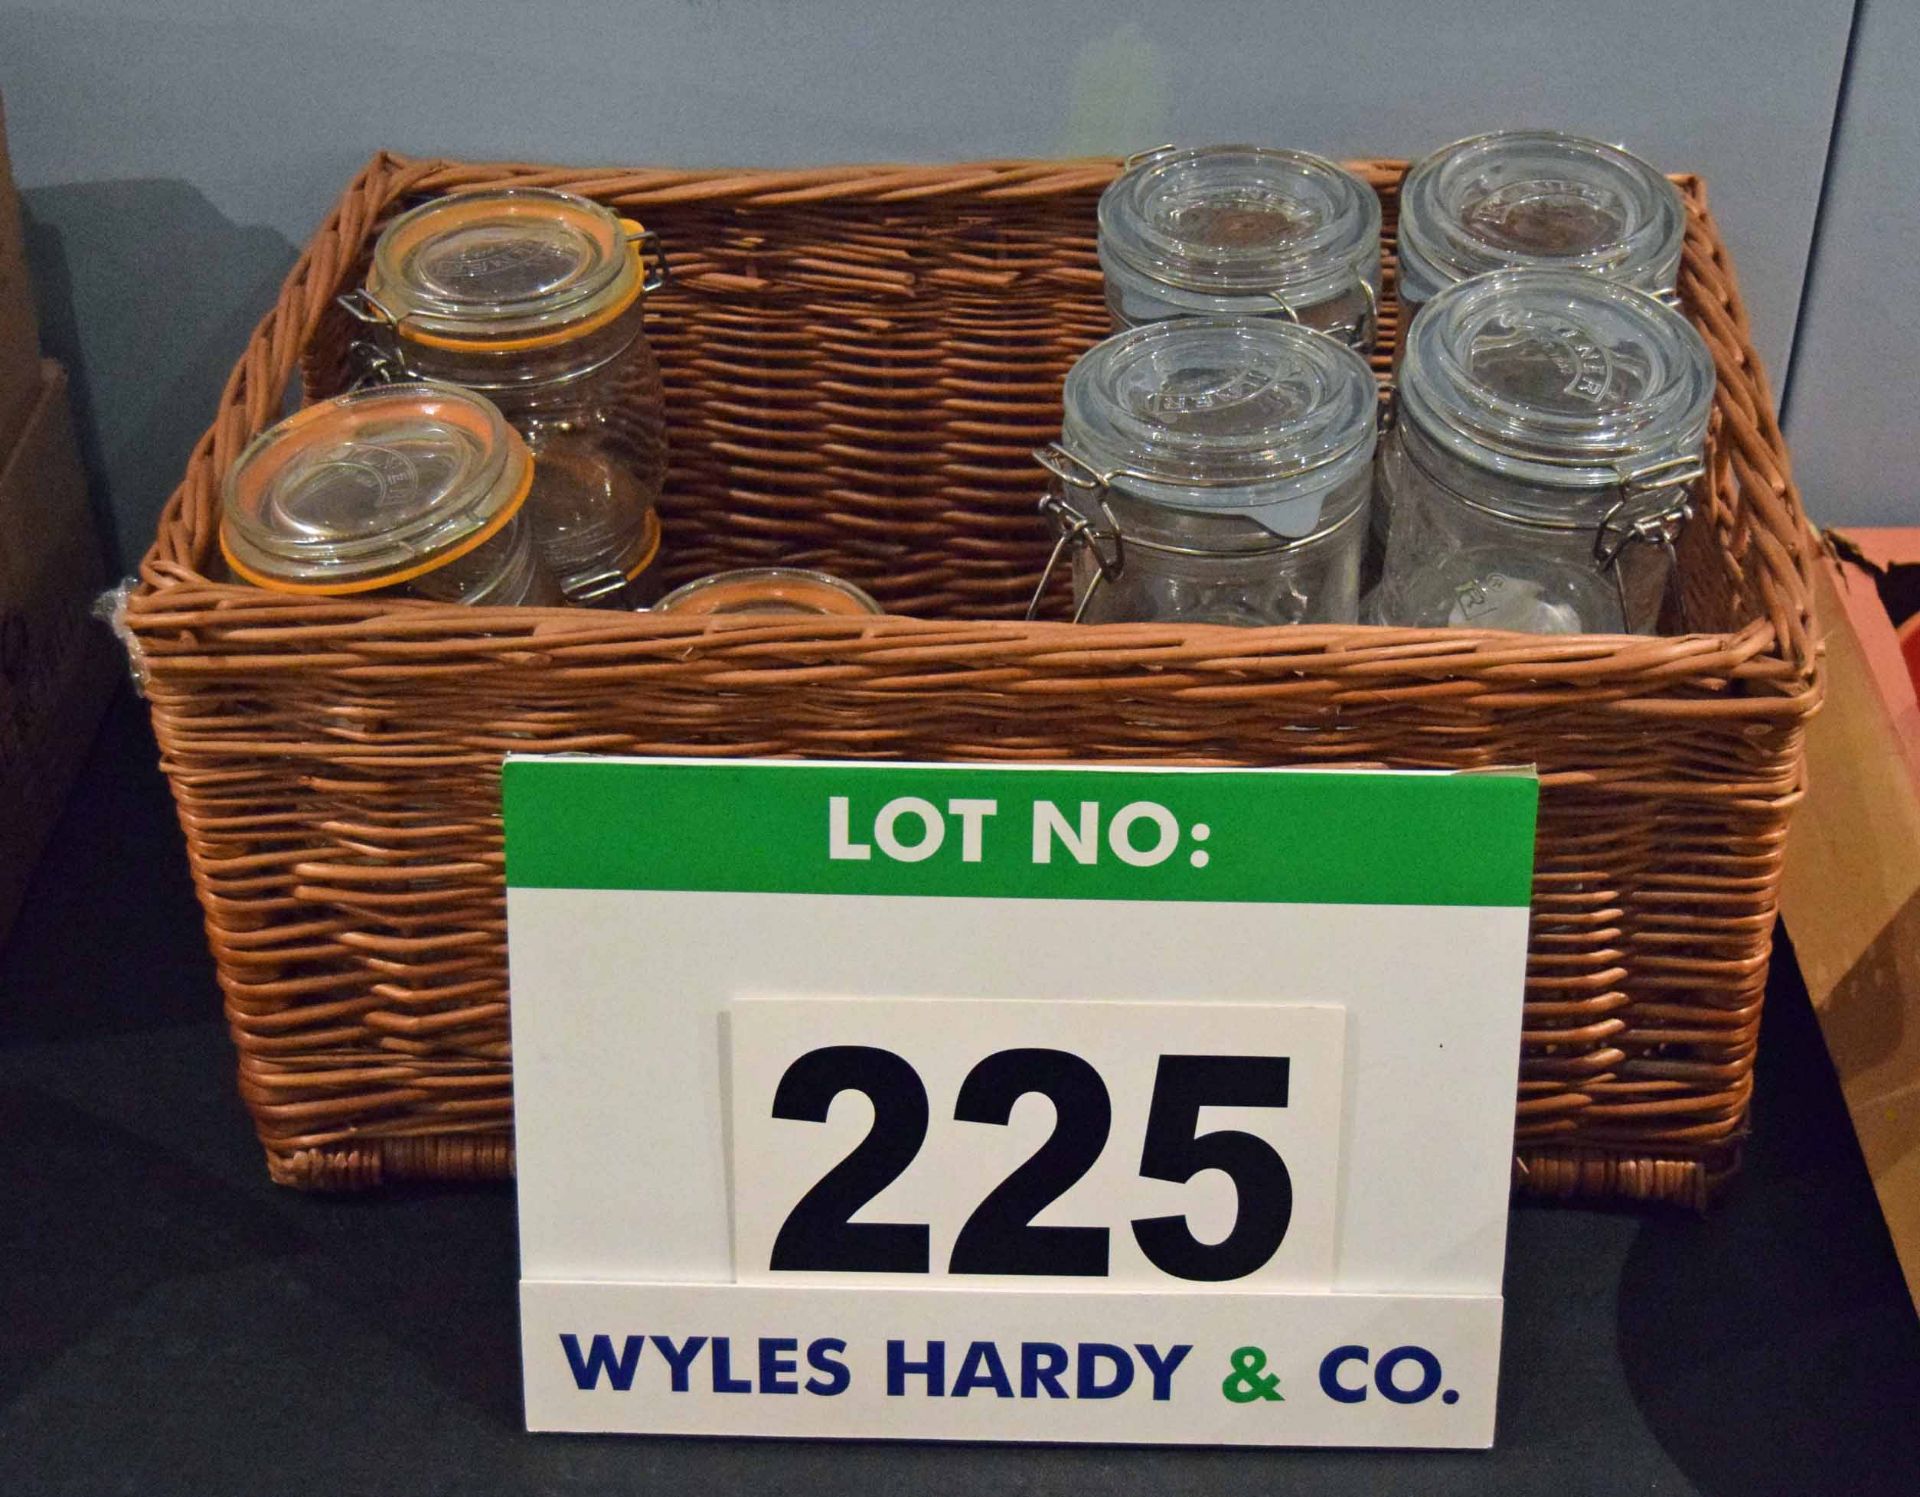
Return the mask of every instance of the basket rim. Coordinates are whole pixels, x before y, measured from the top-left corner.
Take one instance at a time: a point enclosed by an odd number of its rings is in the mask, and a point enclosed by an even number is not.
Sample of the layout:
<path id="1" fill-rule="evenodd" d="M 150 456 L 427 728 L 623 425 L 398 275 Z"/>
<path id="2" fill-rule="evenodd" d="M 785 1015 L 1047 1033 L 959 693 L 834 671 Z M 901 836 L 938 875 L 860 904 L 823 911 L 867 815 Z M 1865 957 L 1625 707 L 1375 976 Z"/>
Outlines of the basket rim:
<path id="1" fill-rule="evenodd" d="M 208 579 L 194 567 L 196 506 L 205 511 L 239 448 L 277 417 L 304 348 L 342 274 L 394 201 L 405 195 L 501 181 L 563 187 L 643 211 L 647 204 L 718 201 L 768 207 L 837 202 L 881 204 L 955 198 L 1001 201 L 1098 193 L 1123 165 L 1117 158 L 983 160 L 945 164 L 870 163 L 762 169 L 588 168 L 406 156 L 381 150 L 354 177 L 301 253 L 229 376 L 214 419 L 193 450 L 185 476 L 168 499 L 125 606 L 126 624 L 141 654 L 197 628 L 243 624 L 263 642 L 302 633 L 392 634 L 414 645 L 474 658 L 579 651 L 658 660 L 710 653 L 728 657 L 744 672 L 760 654 L 790 665 L 812 645 L 815 666 L 862 640 L 903 651 L 1039 664 L 1154 670 L 1163 688 L 1167 672 L 1204 659 L 1213 669 L 1253 669 L 1265 677 L 1333 656 L 1411 664 L 1438 682 L 1468 672 L 1483 685 L 1510 669 L 1516 689 L 1596 673 L 1643 683 L 1622 705 L 1684 707 L 1689 715 L 1802 717 L 1816 708 L 1821 694 L 1821 652 L 1812 610 L 1812 570 L 1819 545 L 1806 519 L 1734 271 L 1697 174 L 1673 174 L 1687 204 L 1687 255 L 1680 280 L 1683 305 L 1707 339 L 1717 364 L 1716 419 L 1752 512 L 1751 538 L 1765 572 L 1761 616 L 1729 633 L 1545 636 L 1473 629 L 1420 630 L 1357 624 L 1240 629 L 1217 625 L 970 621 L 891 615 L 869 620 L 703 621 L 569 609 L 473 608 L 408 599 L 311 600 Z M 1742 682 L 1760 693 L 1713 701 L 1681 699 L 1660 690 L 1706 674 Z M 1396 185 L 1408 162 L 1379 156 L 1344 163 L 1378 188 Z"/>

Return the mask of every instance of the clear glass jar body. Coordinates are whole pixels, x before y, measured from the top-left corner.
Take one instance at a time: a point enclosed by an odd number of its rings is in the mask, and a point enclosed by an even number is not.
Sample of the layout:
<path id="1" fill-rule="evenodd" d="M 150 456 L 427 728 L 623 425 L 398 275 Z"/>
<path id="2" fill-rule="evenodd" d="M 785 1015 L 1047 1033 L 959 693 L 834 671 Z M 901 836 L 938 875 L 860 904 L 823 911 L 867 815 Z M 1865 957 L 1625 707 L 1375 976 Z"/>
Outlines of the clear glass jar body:
<path id="1" fill-rule="evenodd" d="M 1318 528 L 1291 541 L 1238 514 L 1181 510 L 1109 492 L 1106 507 L 1118 529 L 1119 542 L 1101 541 L 1097 550 L 1109 563 L 1104 572 L 1092 545 L 1075 551 L 1073 577 L 1077 613 L 1084 623 L 1163 621 L 1248 626 L 1354 622 L 1358 619 L 1359 571 L 1370 485 L 1365 469 L 1347 477 L 1325 496 Z"/>
<path id="2" fill-rule="evenodd" d="M 476 606 L 563 606 L 567 598 L 538 551 L 524 508 L 499 531 L 472 550 L 418 576 L 400 590 L 408 595 Z"/>
<path id="3" fill-rule="evenodd" d="M 1673 561 L 1669 547 L 1628 542 L 1606 559 L 1601 530 L 1612 540 L 1639 515 L 1614 508 L 1624 500 L 1621 489 L 1566 491 L 1527 484 L 1458 458 L 1402 419 L 1382 442 L 1379 466 L 1381 497 L 1394 514 L 1381 581 L 1369 604 L 1374 622 L 1411 627 L 1466 627 L 1552 634 L 1655 632 Z"/>
<path id="4" fill-rule="evenodd" d="M 536 466 L 526 509 L 532 537 L 569 602 L 620 609 L 644 606 L 660 595 L 652 567 L 662 538 L 657 506 L 666 471 L 667 444 L 661 372 L 642 330 L 642 302 L 638 298 L 608 323 L 579 336 L 529 349 L 460 348 L 393 335 L 391 351 L 410 375 L 457 383 L 489 398 L 527 442 Z"/>

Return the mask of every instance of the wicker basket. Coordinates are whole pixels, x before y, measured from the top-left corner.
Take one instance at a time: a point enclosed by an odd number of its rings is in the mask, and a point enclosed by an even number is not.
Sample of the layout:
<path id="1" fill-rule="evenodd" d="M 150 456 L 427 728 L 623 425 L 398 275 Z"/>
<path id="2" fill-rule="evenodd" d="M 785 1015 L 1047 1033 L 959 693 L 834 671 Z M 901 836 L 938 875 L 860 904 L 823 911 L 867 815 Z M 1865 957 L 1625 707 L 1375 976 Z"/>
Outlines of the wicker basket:
<path id="1" fill-rule="evenodd" d="M 590 171 L 380 157 L 346 190 L 252 339 L 164 517 L 127 611 L 239 1052 L 241 1084 L 277 1180 L 304 1187 L 370 1186 L 394 1178 L 505 1176 L 513 1165 L 497 766 L 506 751 L 1443 766 L 1538 764 L 1544 785 L 1517 1123 L 1516 1183 L 1527 1191 L 1702 1203 L 1735 1162 L 1747 1112 L 1786 820 L 1801 791 L 1803 724 L 1820 696 L 1807 567 L 1813 551 L 1734 280 L 1698 181 L 1681 178 L 1690 216 L 1680 290 L 1720 370 L 1709 475 L 1683 546 L 1679 635 L 1555 638 L 1471 631 L 1021 623 L 1046 547 L 1029 449 L 1057 432 L 1062 375 L 1108 327 L 1094 251 L 1094 204 L 1113 163 L 1017 163 L 754 172 Z M 278 416 L 296 369 L 318 393 L 341 385 L 350 330 L 332 297 L 358 280 L 382 221 L 427 193 L 510 182 L 558 186 L 614 204 L 664 235 L 676 275 L 649 322 L 671 388 L 670 581 L 758 562 L 819 566 L 862 584 L 900 617 L 710 621 L 370 600 L 308 601 L 209 580 L 220 479 L 248 439 Z M 1359 164 L 1385 197 L 1390 236 L 1400 163 Z"/>

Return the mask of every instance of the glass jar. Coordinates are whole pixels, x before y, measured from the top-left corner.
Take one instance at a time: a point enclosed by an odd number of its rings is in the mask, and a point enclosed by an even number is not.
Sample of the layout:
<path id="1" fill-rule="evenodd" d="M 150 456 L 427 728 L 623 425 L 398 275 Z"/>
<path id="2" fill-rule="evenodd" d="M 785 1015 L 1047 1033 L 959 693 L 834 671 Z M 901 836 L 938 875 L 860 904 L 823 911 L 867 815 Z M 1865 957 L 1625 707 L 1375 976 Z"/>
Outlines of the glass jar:
<path id="1" fill-rule="evenodd" d="M 774 567 L 733 570 L 710 575 L 678 587 L 655 605 L 654 612 L 707 616 L 728 616 L 744 614 L 778 614 L 824 616 L 880 615 L 881 606 L 863 590 L 827 573 L 803 569 Z"/>
<path id="2" fill-rule="evenodd" d="M 666 435 L 660 372 L 642 329 L 644 293 L 658 287 L 664 262 L 655 251 L 651 274 L 639 254 L 650 241 L 639 226 L 584 198 L 546 189 L 514 188 L 454 195 L 431 201 L 394 220 L 379 236 L 365 290 L 348 301 L 349 310 L 374 325 L 378 357 L 405 376 L 455 382 L 490 398 L 528 442 L 537 468 L 528 512 L 536 542 L 570 602 L 629 609 L 658 596 L 650 571 L 662 538 L 656 507 L 666 472 Z"/>
<path id="3" fill-rule="evenodd" d="M 1654 632 L 1670 573 L 1674 543 L 1690 512 L 1691 487 L 1704 471 L 1704 443 L 1716 378 L 1711 356 L 1698 331 L 1677 312 L 1643 292 L 1581 272 L 1514 270 L 1487 275 L 1440 292 L 1412 330 L 1398 385 L 1397 416 L 1382 446 L 1379 485 L 1394 514 L 1383 575 L 1372 609 L 1379 622 L 1415 626 L 1465 626 L 1547 633 Z"/>
<path id="4" fill-rule="evenodd" d="M 1400 326 L 1403 338 L 1415 313 L 1445 287 L 1497 269 L 1531 267 L 1587 271 L 1669 298 L 1674 292 L 1684 239 L 1685 209 L 1677 188 L 1651 165 L 1619 147 L 1552 131 L 1506 131 L 1472 137 L 1442 148 L 1412 167 L 1402 186 L 1398 235 Z"/>
<path id="5" fill-rule="evenodd" d="M 1380 275 L 1380 202 L 1372 187 L 1338 165 L 1307 153 L 1243 146 L 1155 151 L 1134 159 L 1104 193 L 1098 207 L 1098 252 L 1116 328 L 1127 328 L 1175 317 L 1273 316 L 1320 330 L 1364 352 L 1372 349 Z"/>
<path id="6" fill-rule="evenodd" d="M 1175 319 L 1116 334 L 1085 353 L 1066 377 L 1062 438 L 1035 456 L 1056 480 L 1042 505 L 1059 538 L 1028 615 L 1033 616 L 1062 552 L 1072 552 L 1076 623 L 1161 620 L 1254 626 L 1353 621 L 1376 430 L 1376 385 L 1360 355 L 1326 336 L 1282 320 Z"/>
<path id="7" fill-rule="evenodd" d="M 242 453 L 224 481 L 220 548 L 233 574 L 264 589 L 314 595 L 343 595 L 386 590 L 459 603 L 561 605 L 565 598 L 538 552 L 523 509 L 533 481 L 533 462 L 526 446 L 489 402 L 458 387 L 425 382 L 366 388 L 304 409 L 257 436 Z"/>

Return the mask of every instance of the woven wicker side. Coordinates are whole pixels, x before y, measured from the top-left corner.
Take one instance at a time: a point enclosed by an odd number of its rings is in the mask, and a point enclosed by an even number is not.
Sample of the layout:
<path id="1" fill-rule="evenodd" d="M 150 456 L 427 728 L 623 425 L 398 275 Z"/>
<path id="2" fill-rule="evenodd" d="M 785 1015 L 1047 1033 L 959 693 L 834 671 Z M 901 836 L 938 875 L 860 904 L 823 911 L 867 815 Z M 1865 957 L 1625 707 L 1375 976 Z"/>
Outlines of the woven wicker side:
<path id="1" fill-rule="evenodd" d="M 242 1084 L 277 1178 L 312 1187 L 506 1172 L 510 1115 L 496 767 L 510 750 L 1225 763 L 1539 764 L 1544 790 L 1519 1104 L 1517 1182 L 1528 1190 L 1698 1202 L 1733 1163 L 1744 1121 L 1784 830 L 1800 787 L 1800 727 L 1819 696 L 1805 574 L 1811 549 L 1734 284 L 1697 183 L 1686 183 L 1691 218 L 1682 290 L 1721 367 L 1710 474 L 1686 540 L 1678 622 L 1693 633 L 1626 639 L 1320 627 L 1264 630 L 1017 622 L 1045 551 L 1028 448 L 1057 430 L 1059 378 L 1107 324 L 1092 247 L 1092 204 L 1110 163 L 1024 163 L 772 173 L 580 172 L 381 159 L 368 166 L 315 239 L 245 354 L 165 519 L 130 612 L 241 1059 Z M 597 195 L 658 228 L 675 252 L 675 283 L 652 310 L 672 403 L 671 576 L 773 559 L 819 565 L 863 583 L 903 616 L 873 620 L 704 623 L 566 612 L 284 598 L 206 580 L 218 478 L 245 440 L 273 417 L 303 352 L 313 388 L 339 384 L 348 330 L 330 298 L 358 274 L 380 221 L 423 193 L 506 180 L 548 182 Z M 1397 166 L 1365 164 L 1390 200 Z"/>

